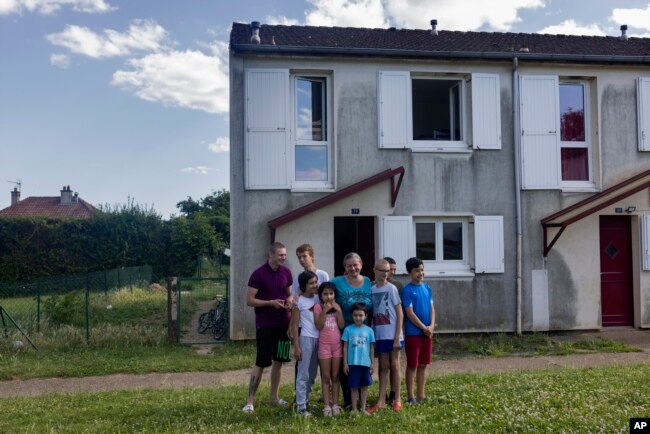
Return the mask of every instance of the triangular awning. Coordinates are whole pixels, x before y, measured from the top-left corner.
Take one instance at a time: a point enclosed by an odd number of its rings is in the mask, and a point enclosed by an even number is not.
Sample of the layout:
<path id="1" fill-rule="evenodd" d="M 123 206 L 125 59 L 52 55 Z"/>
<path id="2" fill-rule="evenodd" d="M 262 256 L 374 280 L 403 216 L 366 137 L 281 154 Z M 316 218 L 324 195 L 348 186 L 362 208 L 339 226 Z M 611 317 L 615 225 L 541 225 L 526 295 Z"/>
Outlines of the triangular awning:
<path id="1" fill-rule="evenodd" d="M 315 201 L 268 221 L 267 223 L 271 231 L 271 235 L 272 241 L 275 237 L 275 229 L 281 226 L 349 196 L 364 190 L 376 184 L 390 179 L 391 183 L 391 206 L 394 207 L 401 185 L 405 170 L 403 166 L 393 169 L 388 169 L 333 193 L 327 195 Z M 397 182 L 394 178 L 399 175 Z"/>
<path id="2" fill-rule="evenodd" d="M 638 174 L 597 194 L 542 219 L 541 222 L 543 229 L 544 249 L 543 253 L 545 258 L 562 233 L 569 225 L 638 192 L 650 187 L 650 170 Z M 548 228 L 559 228 L 559 230 L 550 242 L 548 242 Z"/>

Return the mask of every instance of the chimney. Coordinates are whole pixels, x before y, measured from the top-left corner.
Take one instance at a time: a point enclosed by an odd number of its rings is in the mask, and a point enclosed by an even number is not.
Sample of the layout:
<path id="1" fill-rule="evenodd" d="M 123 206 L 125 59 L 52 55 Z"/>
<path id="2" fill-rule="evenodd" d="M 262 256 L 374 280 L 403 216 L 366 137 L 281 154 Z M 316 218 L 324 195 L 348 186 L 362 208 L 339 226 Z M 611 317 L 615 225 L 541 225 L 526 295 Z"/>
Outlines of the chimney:
<path id="1" fill-rule="evenodd" d="M 70 186 L 63 186 L 63 188 L 61 191 L 61 195 L 60 204 L 64 205 L 71 204 L 72 202 L 72 192 L 70 188 Z"/>
<path id="2" fill-rule="evenodd" d="M 251 43 L 256 44 L 260 44 L 261 42 L 260 35 L 259 37 L 259 32 L 261 27 L 260 22 L 254 20 L 251 24 L 252 34 L 251 39 Z"/>
<path id="3" fill-rule="evenodd" d="M 431 29 L 431 34 L 435 36 L 436 35 L 438 35 L 437 26 L 437 19 L 432 19 L 430 22 L 432 28 Z"/>
<path id="4" fill-rule="evenodd" d="M 13 205 L 19 202 L 20 200 L 20 192 L 16 186 L 13 191 L 11 193 L 11 205 Z"/>
<path id="5" fill-rule="evenodd" d="M 627 25 L 621 25 L 620 28 L 621 32 L 620 39 L 623 40 L 627 40 L 628 38 L 626 34 L 628 27 Z"/>

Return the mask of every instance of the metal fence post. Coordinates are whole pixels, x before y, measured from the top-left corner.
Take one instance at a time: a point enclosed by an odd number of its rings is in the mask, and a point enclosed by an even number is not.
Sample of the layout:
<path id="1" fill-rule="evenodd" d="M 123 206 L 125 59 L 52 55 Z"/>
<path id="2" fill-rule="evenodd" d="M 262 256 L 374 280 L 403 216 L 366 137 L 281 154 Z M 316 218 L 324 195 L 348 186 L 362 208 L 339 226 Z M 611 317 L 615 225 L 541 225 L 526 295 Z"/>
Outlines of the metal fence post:
<path id="1" fill-rule="evenodd" d="M 85 319 L 86 333 L 87 345 L 89 342 L 90 337 L 89 324 L 89 288 L 88 275 L 86 275 L 86 281 L 85 302 Z"/>
<path id="2" fill-rule="evenodd" d="M 106 298 L 107 296 L 107 289 L 108 291 L 107 282 L 107 272 L 105 269 L 103 274 L 104 276 L 104 294 Z"/>
<path id="3" fill-rule="evenodd" d="M 37 296 L 37 332 L 40 332 L 40 306 L 41 302 L 40 291 L 40 285 L 38 285 L 36 286 Z"/>

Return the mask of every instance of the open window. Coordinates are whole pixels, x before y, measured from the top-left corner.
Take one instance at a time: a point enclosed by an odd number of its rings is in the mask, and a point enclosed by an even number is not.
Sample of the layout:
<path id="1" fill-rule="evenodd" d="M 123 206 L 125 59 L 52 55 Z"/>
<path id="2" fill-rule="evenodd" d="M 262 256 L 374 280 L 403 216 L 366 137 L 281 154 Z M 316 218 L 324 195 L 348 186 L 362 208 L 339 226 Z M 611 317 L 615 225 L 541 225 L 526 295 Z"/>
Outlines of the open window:
<path id="1" fill-rule="evenodd" d="M 500 93 L 499 76 L 495 74 L 435 74 L 404 71 L 381 71 L 378 76 L 379 104 L 379 148 L 408 148 L 420 151 L 463 151 L 469 148 L 480 149 L 501 149 Z"/>

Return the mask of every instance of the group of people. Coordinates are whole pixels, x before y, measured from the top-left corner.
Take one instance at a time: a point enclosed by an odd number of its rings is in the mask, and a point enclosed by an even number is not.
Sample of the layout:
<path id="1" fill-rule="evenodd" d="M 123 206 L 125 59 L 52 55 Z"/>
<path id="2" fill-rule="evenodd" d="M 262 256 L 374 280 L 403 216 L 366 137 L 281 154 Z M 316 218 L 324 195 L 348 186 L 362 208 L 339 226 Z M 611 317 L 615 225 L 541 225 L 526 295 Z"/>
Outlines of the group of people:
<path id="1" fill-rule="evenodd" d="M 255 309 L 256 341 L 256 362 L 251 371 L 247 401 L 243 412 L 253 412 L 255 397 L 264 369 L 271 366 L 270 400 L 273 405 L 288 406 L 287 402 L 278 396 L 282 363 L 290 361 L 293 355 L 296 361 L 296 388 L 295 403 L 299 414 L 306 417 L 313 416 L 308 407 L 309 397 L 320 365 L 324 416 L 339 416 L 343 410 L 339 403 L 339 387 L 342 391 L 345 409 L 368 414 L 391 405 L 396 412 L 402 409 L 400 388 L 401 382 L 400 351 L 405 348 L 407 363 L 405 375 L 408 403 L 416 405 L 427 399 L 424 386 L 426 368 L 431 362 L 435 315 L 432 290 L 424 281 L 424 264 L 419 258 L 410 258 L 405 265 L 411 281 L 405 286 L 393 279 L 396 269 L 396 262 L 388 257 L 377 260 L 373 268 L 374 282 L 361 274 L 362 260 L 358 253 L 350 252 L 343 258 L 344 274 L 330 280 L 328 273 L 315 267 L 313 247 L 306 243 L 296 249 L 297 258 L 304 271 L 294 278 L 288 268 L 283 265 L 287 258 L 287 249 L 282 243 L 275 242 L 270 245 L 267 261 L 253 272 L 248 281 L 247 304 Z M 378 359 L 379 392 L 377 403 L 367 407 L 367 388 L 373 384 L 374 358 Z"/>

